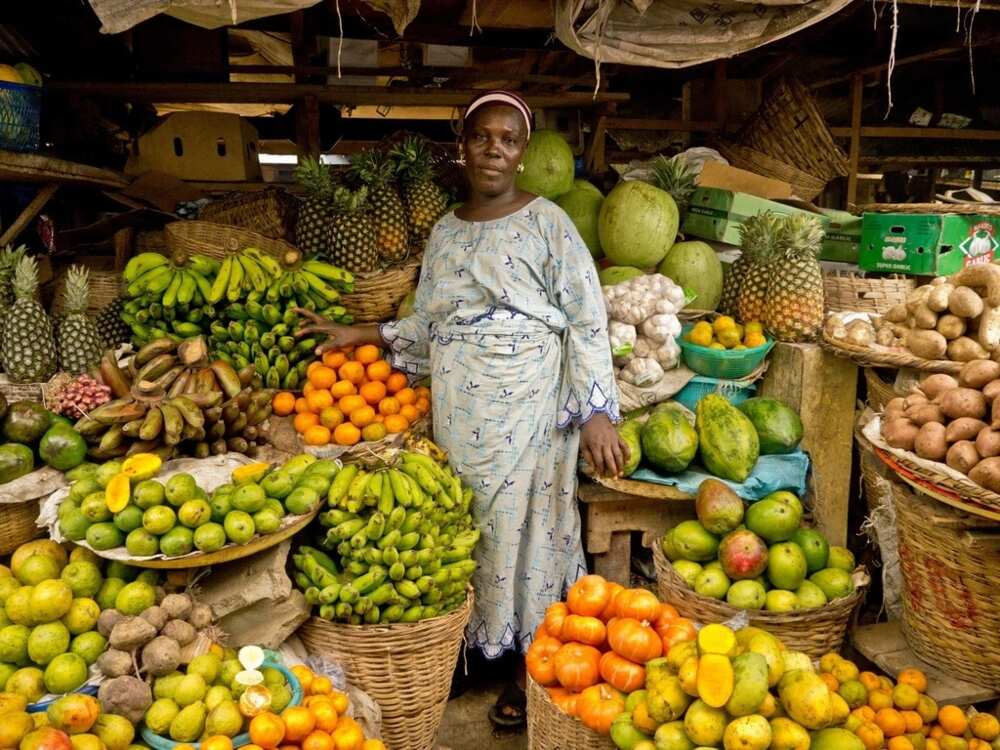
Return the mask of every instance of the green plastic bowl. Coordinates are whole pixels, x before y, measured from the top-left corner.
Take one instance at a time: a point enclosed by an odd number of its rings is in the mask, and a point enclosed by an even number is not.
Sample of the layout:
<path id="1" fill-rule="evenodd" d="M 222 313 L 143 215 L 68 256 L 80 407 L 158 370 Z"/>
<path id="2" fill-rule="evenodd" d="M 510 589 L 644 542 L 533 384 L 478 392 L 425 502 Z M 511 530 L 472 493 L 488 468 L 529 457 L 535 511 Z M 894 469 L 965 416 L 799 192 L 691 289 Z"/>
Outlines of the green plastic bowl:
<path id="1" fill-rule="evenodd" d="M 694 324 L 687 324 L 682 329 L 681 336 L 676 339 L 681 349 L 683 361 L 688 368 L 701 375 L 724 379 L 740 379 L 747 376 L 759 366 L 775 343 L 773 338 L 765 334 L 766 343 L 760 346 L 743 350 L 720 350 L 693 344 L 685 339 Z"/>

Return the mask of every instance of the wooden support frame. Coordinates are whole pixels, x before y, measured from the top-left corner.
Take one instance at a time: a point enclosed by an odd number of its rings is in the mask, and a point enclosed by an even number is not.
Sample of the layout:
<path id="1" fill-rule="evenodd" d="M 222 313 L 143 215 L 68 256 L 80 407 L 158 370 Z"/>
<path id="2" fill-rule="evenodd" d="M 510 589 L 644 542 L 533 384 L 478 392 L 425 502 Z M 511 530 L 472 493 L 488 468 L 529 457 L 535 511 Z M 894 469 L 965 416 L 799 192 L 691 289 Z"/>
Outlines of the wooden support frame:
<path id="1" fill-rule="evenodd" d="M 17 218 L 0 236 L 0 246 L 5 246 L 13 241 L 40 213 L 59 189 L 59 185 L 55 183 L 48 183 L 43 185 L 35 196 L 21 212 Z"/>
<path id="2" fill-rule="evenodd" d="M 851 118 L 849 160 L 849 170 L 846 202 L 848 210 L 856 205 L 860 151 L 861 125 L 863 102 L 863 86 L 864 80 L 862 74 L 856 74 L 852 80 L 851 93 Z"/>

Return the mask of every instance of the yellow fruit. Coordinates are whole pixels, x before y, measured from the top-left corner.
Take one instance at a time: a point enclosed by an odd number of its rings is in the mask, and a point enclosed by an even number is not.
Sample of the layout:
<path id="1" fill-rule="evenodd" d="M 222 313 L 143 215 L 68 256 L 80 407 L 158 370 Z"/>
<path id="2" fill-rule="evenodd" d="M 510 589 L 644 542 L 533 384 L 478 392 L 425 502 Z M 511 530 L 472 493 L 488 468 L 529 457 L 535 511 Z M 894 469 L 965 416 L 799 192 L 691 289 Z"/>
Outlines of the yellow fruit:
<path id="1" fill-rule="evenodd" d="M 969 720 L 969 727 L 972 733 L 976 738 L 988 741 L 991 741 L 1000 736 L 1000 723 L 996 717 L 987 713 L 977 713 Z"/>
<path id="2" fill-rule="evenodd" d="M 767 343 L 765 336 L 759 332 L 750 332 L 745 335 L 743 342 L 747 348 L 754 348 L 763 345 Z"/>
<path id="3" fill-rule="evenodd" d="M 710 344 L 709 348 L 711 349 L 718 350 L 725 350 L 726 348 L 723 344 L 718 342 L 713 342 L 715 343 Z"/>
<path id="4" fill-rule="evenodd" d="M 688 340 L 692 343 L 701 346 L 708 346 L 712 343 L 713 333 L 712 326 L 708 323 L 704 321 L 700 321 L 688 332 Z"/>
<path id="5" fill-rule="evenodd" d="M 830 652 L 825 654 L 821 657 L 819 662 L 820 672 L 833 673 L 834 668 L 842 659 L 838 653 Z"/>
<path id="6" fill-rule="evenodd" d="M 767 720 L 758 715 L 752 715 L 735 719 L 726 727 L 724 735 L 724 750 L 765 750 L 772 745 L 772 730 Z"/>
<path id="7" fill-rule="evenodd" d="M 723 315 L 716 318 L 712 326 L 716 334 L 720 333 L 727 330 L 735 330 L 736 326 L 735 320 L 731 317 L 727 315 Z"/>
<path id="8" fill-rule="evenodd" d="M 904 684 L 899 684 L 893 690 L 892 696 L 894 705 L 898 708 L 905 710 L 911 710 L 916 709 L 919 703 L 920 695 L 912 686 Z"/>
<path id="9" fill-rule="evenodd" d="M 808 729 L 821 729 L 830 723 L 832 708 L 831 694 L 827 685 L 817 674 L 800 670 L 794 670 L 786 673 L 779 684 L 779 694 L 786 711 L 790 717 Z"/>
<path id="10" fill-rule="evenodd" d="M 0 81 L 19 84 L 23 84 L 24 80 L 14 67 L 10 66 L 11 65 L 0 64 Z"/>
<path id="11" fill-rule="evenodd" d="M 770 750 L 808 750 L 810 746 L 810 737 L 808 731 L 800 725 L 788 718 L 779 717 L 771 720 L 770 724 L 772 735 Z"/>
<path id="12" fill-rule="evenodd" d="M 831 671 L 833 675 L 837 678 L 838 682 L 843 683 L 858 679 L 859 675 L 859 671 L 857 667 L 854 663 L 847 660 L 841 659 L 834 667 Z"/>
<path id="13" fill-rule="evenodd" d="M 740 344 L 740 337 L 735 328 L 721 331 L 718 335 L 719 342 L 724 345 L 728 350 Z"/>

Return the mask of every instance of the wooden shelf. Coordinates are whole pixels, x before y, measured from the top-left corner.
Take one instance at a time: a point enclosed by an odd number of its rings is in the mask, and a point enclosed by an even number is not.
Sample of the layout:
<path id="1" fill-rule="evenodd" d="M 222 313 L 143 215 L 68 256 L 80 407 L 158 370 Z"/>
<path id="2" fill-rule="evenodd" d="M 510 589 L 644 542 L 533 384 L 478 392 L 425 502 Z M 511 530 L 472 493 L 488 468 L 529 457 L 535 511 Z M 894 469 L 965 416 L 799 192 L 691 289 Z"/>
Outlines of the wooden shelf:
<path id="1" fill-rule="evenodd" d="M 32 153 L 20 153 L 0 150 L 0 181 L 15 182 L 73 184 L 97 187 L 123 188 L 129 184 L 129 180 L 121 173 L 111 170 L 99 168 Z"/>
<path id="2" fill-rule="evenodd" d="M 1000 141 L 1000 130 L 944 128 L 936 127 L 872 126 L 861 126 L 859 135 L 864 138 L 871 138 L 894 139 L 899 138 L 922 139 L 946 139 Z M 852 128 L 848 127 L 830 127 L 831 133 L 836 137 L 851 137 Z"/>

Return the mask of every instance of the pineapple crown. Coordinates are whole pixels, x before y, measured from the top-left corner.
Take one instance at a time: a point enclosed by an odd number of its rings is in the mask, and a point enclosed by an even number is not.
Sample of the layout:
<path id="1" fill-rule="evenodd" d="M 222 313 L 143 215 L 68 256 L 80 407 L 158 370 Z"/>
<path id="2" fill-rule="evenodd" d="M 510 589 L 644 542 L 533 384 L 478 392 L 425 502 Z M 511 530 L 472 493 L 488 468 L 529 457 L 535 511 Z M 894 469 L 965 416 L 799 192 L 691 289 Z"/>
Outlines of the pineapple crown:
<path id="1" fill-rule="evenodd" d="M 378 148 L 370 148 L 357 153 L 350 158 L 351 164 L 349 175 L 352 179 L 366 185 L 377 187 L 390 183 L 395 179 L 396 167 L 388 153 Z"/>
<path id="2" fill-rule="evenodd" d="M 818 256 L 820 251 L 824 232 L 819 220 L 815 217 L 804 214 L 795 214 L 781 218 L 780 224 L 775 243 L 779 252 L 783 255 L 794 257 L 807 256 Z"/>
<path id="3" fill-rule="evenodd" d="M 366 186 L 362 186 L 356 190 L 352 191 L 348 187 L 341 185 L 334 190 L 333 197 L 334 206 L 337 211 L 347 213 L 351 213 L 366 210 L 368 207 L 368 190 Z"/>
<path id="4" fill-rule="evenodd" d="M 21 258 L 25 256 L 27 249 L 26 245 L 21 245 L 14 249 L 9 243 L 0 253 L 0 277 L 8 278 L 12 275 L 17 264 Z"/>
<path id="5" fill-rule="evenodd" d="M 13 282 L 13 286 L 16 298 L 19 300 L 25 299 L 34 300 L 38 285 L 37 270 L 37 264 L 33 257 L 24 255 L 17 262 L 14 274 Z"/>
<path id="6" fill-rule="evenodd" d="M 695 182 L 696 174 L 682 154 L 678 154 L 669 159 L 661 154 L 653 163 L 653 185 L 667 192 L 673 197 L 679 208 L 683 209 L 690 203 L 690 199 L 696 188 Z"/>
<path id="7" fill-rule="evenodd" d="M 770 211 L 765 211 L 748 218 L 740 227 L 740 245 L 743 252 L 752 263 L 768 263 L 774 260 L 779 249 L 777 241 L 781 232 L 782 218 Z"/>
<path id="8" fill-rule="evenodd" d="M 390 155 L 396 165 L 396 172 L 404 182 L 415 182 L 433 178 L 434 172 L 430 150 L 425 140 L 417 136 L 410 136 L 392 148 Z"/>
<path id="9" fill-rule="evenodd" d="M 310 156 L 304 156 L 299 158 L 299 163 L 294 173 L 295 178 L 311 198 L 329 199 L 334 194 L 334 184 L 331 171 L 328 166 L 321 163 L 317 158 Z"/>
<path id="10" fill-rule="evenodd" d="M 87 268 L 77 265 L 70 267 L 67 273 L 64 295 L 64 305 L 67 315 L 83 314 L 86 309 L 89 296 L 89 272 Z"/>

